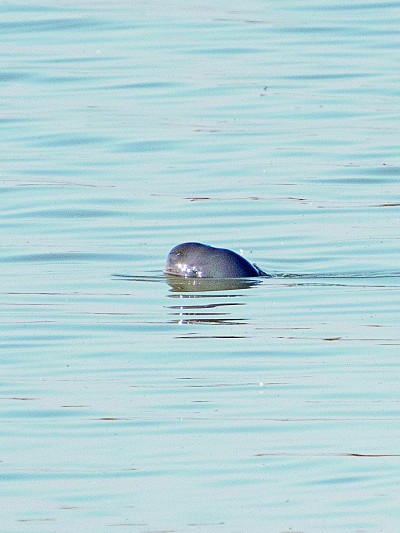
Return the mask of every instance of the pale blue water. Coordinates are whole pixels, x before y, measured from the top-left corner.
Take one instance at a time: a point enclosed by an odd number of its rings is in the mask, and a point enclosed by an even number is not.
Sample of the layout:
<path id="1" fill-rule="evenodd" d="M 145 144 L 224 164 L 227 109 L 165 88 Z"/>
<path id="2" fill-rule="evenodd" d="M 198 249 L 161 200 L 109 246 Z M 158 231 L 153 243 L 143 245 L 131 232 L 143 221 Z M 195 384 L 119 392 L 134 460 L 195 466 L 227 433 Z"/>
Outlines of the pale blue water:
<path id="1" fill-rule="evenodd" d="M 399 33 L 399 2 L 223 2 L 44 2 L 0 4 L 0 154 L 1 443 L 0 448 L 1 531 L 6 533 L 79 531 L 390 532 L 400 530 L 399 361 L 400 284 Z M 170 289 L 161 272 L 169 248 L 187 239 L 238 250 L 276 277 L 230 290 L 191 292 Z"/>

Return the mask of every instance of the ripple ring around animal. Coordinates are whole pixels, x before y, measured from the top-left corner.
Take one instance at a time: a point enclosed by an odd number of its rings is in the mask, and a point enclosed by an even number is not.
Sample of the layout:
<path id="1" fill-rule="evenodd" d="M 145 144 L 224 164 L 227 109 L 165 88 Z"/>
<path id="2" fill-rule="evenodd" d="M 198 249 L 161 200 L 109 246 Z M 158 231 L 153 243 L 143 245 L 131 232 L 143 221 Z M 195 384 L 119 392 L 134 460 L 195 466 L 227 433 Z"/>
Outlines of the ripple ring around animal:
<path id="1" fill-rule="evenodd" d="M 168 276 L 178 276 L 186 278 L 213 278 L 218 279 L 239 278 L 266 276 L 271 276 L 261 270 L 257 265 L 253 264 L 237 253 L 225 248 L 219 248 L 196 242 L 186 242 L 176 246 L 169 252 L 164 269 L 164 273 Z"/>

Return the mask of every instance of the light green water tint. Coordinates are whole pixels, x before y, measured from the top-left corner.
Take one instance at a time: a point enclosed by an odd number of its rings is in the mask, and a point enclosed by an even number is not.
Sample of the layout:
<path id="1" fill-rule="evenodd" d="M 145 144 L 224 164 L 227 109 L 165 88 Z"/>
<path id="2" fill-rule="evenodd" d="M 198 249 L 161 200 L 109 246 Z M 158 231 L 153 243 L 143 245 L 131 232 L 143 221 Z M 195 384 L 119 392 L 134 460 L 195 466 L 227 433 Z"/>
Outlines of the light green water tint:
<path id="1" fill-rule="evenodd" d="M 1 445 L 0 450 L 1 530 L 8 533 L 78 531 L 201 531 L 242 532 L 397 531 L 400 527 L 399 369 L 400 269 L 399 234 L 399 7 L 397 2 L 247 2 L 242 5 L 220 2 L 67 2 L 3 3 L 0 7 L 0 128 L 0 285 Z M 277 277 L 229 290 L 188 292 L 172 289 L 161 274 L 169 248 L 188 239 L 234 249 Z"/>

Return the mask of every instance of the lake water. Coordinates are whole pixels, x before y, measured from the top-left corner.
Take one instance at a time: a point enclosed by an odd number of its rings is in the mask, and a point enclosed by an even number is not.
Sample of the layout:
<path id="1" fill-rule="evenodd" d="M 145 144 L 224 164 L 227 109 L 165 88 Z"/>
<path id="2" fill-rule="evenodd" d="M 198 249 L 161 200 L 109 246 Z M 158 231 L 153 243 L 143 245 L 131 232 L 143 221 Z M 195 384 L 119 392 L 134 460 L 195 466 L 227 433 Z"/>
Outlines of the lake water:
<path id="1" fill-rule="evenodd" d="M 0 443 L 1 531 L 6 533 L 94 531 L 99 532 L 391 532 L 400 531 L 400 185 L 399 2 L 337 0 L 268 2 L 188 1 L 40 1 L 0 3 L 0 80 L 1 166 L 0 179 L 1 439 Z M 170 247 L 190 239 L 237 250 L 275 277 L 219 290 L 188 291 L 168 285 L 161 272 Z"/>

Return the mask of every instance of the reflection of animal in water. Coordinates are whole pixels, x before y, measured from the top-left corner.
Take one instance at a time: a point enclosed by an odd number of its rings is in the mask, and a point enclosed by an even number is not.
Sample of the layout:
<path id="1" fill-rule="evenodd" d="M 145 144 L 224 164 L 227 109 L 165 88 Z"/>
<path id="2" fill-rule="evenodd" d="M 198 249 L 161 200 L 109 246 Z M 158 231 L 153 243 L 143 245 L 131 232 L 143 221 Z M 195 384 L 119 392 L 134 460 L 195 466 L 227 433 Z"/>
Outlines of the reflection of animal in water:
<path id="1" fill-rule="evenodd" d="M 178 276 L 186 278 L 212 278 L 216 279 L 241 278 L 265 276 L 270 276 L 254 264 L 252 264 L 239 254 L 228 249 L 218 248 L 195 242 L 187 242 L 175 246 L 168 254 L 164 271 L 165 274 L 171 276 Z"/>

